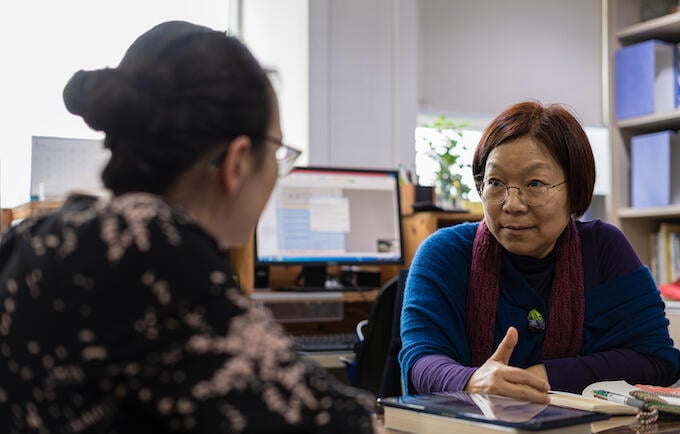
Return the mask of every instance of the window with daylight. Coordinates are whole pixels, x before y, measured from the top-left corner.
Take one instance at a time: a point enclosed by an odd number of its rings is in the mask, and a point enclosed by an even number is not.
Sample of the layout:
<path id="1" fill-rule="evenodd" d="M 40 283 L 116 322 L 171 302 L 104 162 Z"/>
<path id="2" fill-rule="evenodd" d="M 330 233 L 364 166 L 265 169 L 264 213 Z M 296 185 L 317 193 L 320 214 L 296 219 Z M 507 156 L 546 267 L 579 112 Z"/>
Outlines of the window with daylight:
<path id="1" fill-rule="evenodd" d="M 30 169 L 32 137 L 36 136 L 87 139 L 100 139 L 101 135 L 89 129 L 81 119 L 67 112 L 62 101 L 62 91 L 69 78 L 80 69 L 97 69 L 118 64 L 128 46 L 141 34 L 155 25 L 168 20 L 183 20 L 226 31 L 229 23 L 230 0 L 198 0 L 189 2 L 184 0 L 121 0 L 114 2 L 99 0 L 72 0 L 66 1 L 36 0 L 27 2 L 3 2 L 0 6 L 0 14 L 4 19 L 0 31 L 2 46 L 3 64 L 12 66 L 0 69 L 0 114 L 3 120 L 0 135 L 0 166 L 2 207 L 14 207 L 29 200 Z"/>
<path id="2" fill-rule="evenodd" d="M 604 197 L 610 193 L 610 149 L 608 128 L 604 127 L 583 127 L 591 143 L 595 159 L 597 176 L 595 185 L 593 205 L 586 217 L 604 218 Z M 415 145 L 416 149 L 415 170 L 419 185 L 433 185 L 437 164 L 428 153 L 427 137 L 438 133 L 434 128 L 417 127 L 415 131 Z M 482 202 L 474 187 L 474 181 L 471 168 L 469 168 L 476 147 L 482 135 L 484 127 L 475 127 L 463 128 L 459 145 L 462 145 L 459 151 L 461 163 L 465 164 L 466 168 L 461 170 L 462 182 L 471 188 L 468 194 L 468 200 L 472 202 Z"/>

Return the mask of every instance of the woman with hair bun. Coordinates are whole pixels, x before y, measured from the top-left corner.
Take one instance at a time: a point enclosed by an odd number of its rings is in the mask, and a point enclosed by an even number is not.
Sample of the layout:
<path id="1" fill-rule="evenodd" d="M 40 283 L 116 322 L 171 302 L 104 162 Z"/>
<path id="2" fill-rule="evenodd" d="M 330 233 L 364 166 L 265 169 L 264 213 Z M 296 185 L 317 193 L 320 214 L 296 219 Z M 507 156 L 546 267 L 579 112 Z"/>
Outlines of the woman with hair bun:
<path id="1" fill-rule="evenodd" d="M 277 180 L 291 168 L 300 151 L 283 144 L 276 96 L 264 71 L 245 46 L 225 33 L 185 22 L 165 22 L 138 37 L 116 68 L 76 72 L 62 92 L 67 110 L 82 117 L 92 129 L 103 131 L 112 157 L 101 174 L 111 198 L 72 196 L 57 213 L 26 220 L 5 234 L 0 245 L 0 424 L 5 432 L 85 432 L 130 433 L 193 432 L 199 433 L 278 432 L 371 433 L 374 425 L 370 413 L 374 399 L 333 381 L 325 371 L 298 358 L 291 340 L 266 312 L 256 308 L 241 294 L 225 249 L 245 244 Z"/>

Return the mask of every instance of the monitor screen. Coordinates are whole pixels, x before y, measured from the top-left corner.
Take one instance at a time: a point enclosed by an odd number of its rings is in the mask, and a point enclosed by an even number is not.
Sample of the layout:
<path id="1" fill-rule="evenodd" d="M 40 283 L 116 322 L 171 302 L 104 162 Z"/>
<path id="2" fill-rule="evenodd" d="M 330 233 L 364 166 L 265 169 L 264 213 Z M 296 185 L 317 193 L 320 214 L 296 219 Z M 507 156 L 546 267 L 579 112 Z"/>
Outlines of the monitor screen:
<path id="1" fill-rule="evenodd" d="M 71 193 L 75 191 L 93 194 L 102 194 L 105 190 L 100 177 L 100 173 L 110 157 L 110 151 L 104 148 L 102 139 L 86 139 L 54 137 L 32 136 L 30 191 L 31 200 L 62 200 Z"/>
<path id="2" fill-rule="evenodd" d="M 285 177 L 279 179 L 261 216 L 256 231 L 256 261 L 259 265 L 276 264 L 298 265 L 349 264 L 399 264 L 403 262 L 398 175 L 397 171 L 315 167 L 298 167 Z"/>

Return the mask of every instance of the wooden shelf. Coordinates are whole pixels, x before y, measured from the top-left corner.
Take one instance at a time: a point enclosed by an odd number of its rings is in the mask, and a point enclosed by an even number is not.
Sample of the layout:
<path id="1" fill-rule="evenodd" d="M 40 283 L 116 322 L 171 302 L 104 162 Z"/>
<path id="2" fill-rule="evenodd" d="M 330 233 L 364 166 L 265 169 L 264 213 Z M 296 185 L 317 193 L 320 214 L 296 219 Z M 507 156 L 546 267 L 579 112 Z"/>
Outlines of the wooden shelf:
<path id="1" fill-rule="evenodd" d="M 678 109 L 673 111 L 665 113 L 647 115 L 621 120 L 617 122 L 618 128 L 628 130 L 634 130 L 637 132 L 645 132 L 669 129 L 680 129 L 680 109 Z"/>
<path id="2" fill-rule="evenodd" d="M 676 42 L 680 41 L 680 12 L 667 15 L 639 23 L 633 25 L 622 29 L 615 34 L 618 39 L 623 45 L 631 44 L 650 39 L 657 39 L 672 42 Z"/>
<path id="3" fill-rule="evenodd" d="M 405 266 L 409 267 L 417 249 L 422 242 L 431 234 L 440 228 L 466 222 L 475 222 L 483 219 L 483 214 L 475 213 L 435 212 L 428 211 L 426 212 L 420 212 L 402 217 L 403 235 L 405 262 Z"/>
<path id="4" fill-rule="evenodd" d="M 48 201 L 31 201 L 13 208 L 11 215 L 13 220 L 25 219 L 31 216 L 41 215 L 42 214 L 57 210 L 63 205 L 63 201 L 52 200 Z"/>
<path id="5" fill-rule="evenodd" d="M 11 224 L 12 218 L 12 209 L 8 208 L 3 208 L 2 210 L 1 208 L 2 215 L 2 219 L 0 227 L 0 231 L 6 228 Z"/>

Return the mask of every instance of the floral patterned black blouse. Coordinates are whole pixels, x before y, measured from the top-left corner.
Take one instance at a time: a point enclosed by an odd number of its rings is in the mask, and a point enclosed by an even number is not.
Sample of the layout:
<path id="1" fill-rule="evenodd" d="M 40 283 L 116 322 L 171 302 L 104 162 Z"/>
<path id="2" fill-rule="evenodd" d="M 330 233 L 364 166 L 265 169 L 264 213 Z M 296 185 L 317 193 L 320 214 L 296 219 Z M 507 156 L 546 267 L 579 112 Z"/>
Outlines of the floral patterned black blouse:
<path id="1" fill-rule="evenodd" d="M 239 291 L 226 256 L 213 239 L 180 210 L 171 207 L 159 197 L 147 194 L 128 194 L 112 199 L 72 198 L 57 213 L 25 221 L 3 235 L 0 245 L 0 432 L 64 433 L 68 432 L 127 433 L 192 432 L 208 433 L 277 432 L 372 433 L 372 420 L 368 410 L 375 403 L 372 397 L 335 382 L 325 371 L 296 357 L 291 341 L 267 313 L 255 307 Z"/>

